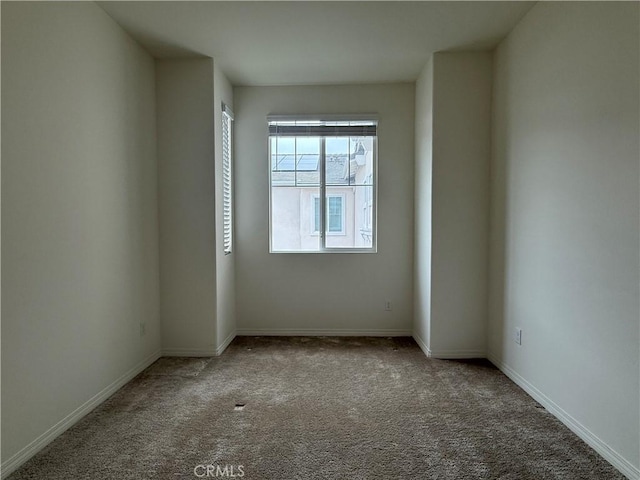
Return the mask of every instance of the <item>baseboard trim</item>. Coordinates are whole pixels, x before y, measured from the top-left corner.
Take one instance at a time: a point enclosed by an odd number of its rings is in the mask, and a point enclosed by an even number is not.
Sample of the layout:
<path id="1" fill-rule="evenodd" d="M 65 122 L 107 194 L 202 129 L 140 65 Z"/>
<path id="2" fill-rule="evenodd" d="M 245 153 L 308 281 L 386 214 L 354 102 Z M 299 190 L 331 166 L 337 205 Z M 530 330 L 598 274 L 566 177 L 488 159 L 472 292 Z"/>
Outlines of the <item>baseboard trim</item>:
<path id="1" fill-rule="evenodd" d="M 413 332 L 412 336 L 420 348 L 427 357 L 431 357 L 431 352 L 426 343 L 420 336 L 414 333 Z"/>
<path id="2" fill-rule="evenodd" d="M 235 338 L 236 336 L 236 331 L 232 331 L 228 336 L 216 350 L 216 356 L 217 356 L 221 355 Z"/>
<path id="3" fill-rule="evenodd" d="M 453 360 L 458 359 L 469 359 L 486 358 L 486 352 L 481 350 L 461 350 L 439 351 L 429 350 L 431 358 L 438 359 L 449 359 Z"/>
<path id="4" fill-rule="evenodd" d="M 640 480 L 640 470 L 619 454 L 593 433 L 554 402 L 537 388 L 491 352 L 486 357 L 500 370 L 515 383 L 538 402 L 606 460 L 616 468 L 630 480 Z"/>
<path id="5" fill-rule="evenodd" d="M 0 478 L 4 479 L 16 470 L 56 438 L 75 424 L 132 379 L 161 357 L 160 349 L 134 366 L 116 380 L 95 395 L 26 446 L 0 465 Z"/>
<path id="6" fill-rule="evenodd" d="M 213 349 L 197 349 L 175 348 L 171 348 L 167 349 L 163 349 L 161 356 L 166 357 L 210 357 L 217 356 L 217 350 Z"/>
<path id="7" fill-rule="evenodd" d="M 427 357 L 437 359 L 463 359 L 482 358 L 486 358 L 486 352 L 481 350 L 461 350 L 439 351 L 434 351 L 430 349 L 419 335 L 413 333 L 412 336 L 418 345 Z"/>
<path id="8" fill-rule="evenodd" d="M 394 337 L 405 336 L 410 337 L 412 334 L 410 330 L 394 329 L 302 329 L 254 329 L 249 328 L 245 329 L 237 329 L 237 336 L 360 336 L 383 337 Z"/>

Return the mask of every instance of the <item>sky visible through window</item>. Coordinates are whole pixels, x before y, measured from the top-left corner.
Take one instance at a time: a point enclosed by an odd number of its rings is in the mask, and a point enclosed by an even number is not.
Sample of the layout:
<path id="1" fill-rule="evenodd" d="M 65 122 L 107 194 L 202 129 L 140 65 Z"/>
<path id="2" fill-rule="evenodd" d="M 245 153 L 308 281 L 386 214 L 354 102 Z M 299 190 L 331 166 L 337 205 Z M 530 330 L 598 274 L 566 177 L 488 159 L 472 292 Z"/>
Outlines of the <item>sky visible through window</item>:
<path id="1" fill-rule="evenodd" d="M 292 154 L 297 151 L 297 154 L 318 154 L 320 147 L 320 137 L 297 137 L 297 145 L 296 147 L 295 137 L 279 137 L 277 139 L 272 137 L 272 153 L 285 154 Z M 351 153 L 355 153 L 356 144 L 352 142 L 350 153 L 349 150 L 349 137 L 326 137 L 326 155 L 333 155 Z"/>

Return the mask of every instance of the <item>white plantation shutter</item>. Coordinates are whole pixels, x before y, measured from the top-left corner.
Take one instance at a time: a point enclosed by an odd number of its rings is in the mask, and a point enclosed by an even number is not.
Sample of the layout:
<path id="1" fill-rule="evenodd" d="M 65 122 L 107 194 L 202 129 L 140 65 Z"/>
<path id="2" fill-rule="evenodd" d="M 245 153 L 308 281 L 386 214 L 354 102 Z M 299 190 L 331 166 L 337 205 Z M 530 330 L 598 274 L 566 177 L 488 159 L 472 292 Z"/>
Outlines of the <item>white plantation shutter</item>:
<path id="1" fill-rule="evenodd" d="M 222 134 L 223 182 L 223 246 L 225 255 L 232 253 L 233 222 L 232 167 L 232 130 L 233 114 L 227 105 L 223 104 L 222 127 Z"/>

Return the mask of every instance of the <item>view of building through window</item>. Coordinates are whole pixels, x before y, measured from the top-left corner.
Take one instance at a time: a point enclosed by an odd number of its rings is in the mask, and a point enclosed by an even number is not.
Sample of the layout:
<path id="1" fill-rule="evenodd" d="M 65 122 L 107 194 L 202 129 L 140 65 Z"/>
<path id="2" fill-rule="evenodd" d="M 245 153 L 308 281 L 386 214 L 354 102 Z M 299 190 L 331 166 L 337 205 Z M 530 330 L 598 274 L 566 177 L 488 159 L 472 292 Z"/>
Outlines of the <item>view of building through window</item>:
<path id="1" fill-rule="evenodd" d="M 271 252 L 313 252 L 337 249 L 372 250 L 375 245 L 375 140 L 375 122 L 353 122 L 280 122 L 276 127 L 286 124 L 281 133 L 270 122 L 271 200 Z"/>

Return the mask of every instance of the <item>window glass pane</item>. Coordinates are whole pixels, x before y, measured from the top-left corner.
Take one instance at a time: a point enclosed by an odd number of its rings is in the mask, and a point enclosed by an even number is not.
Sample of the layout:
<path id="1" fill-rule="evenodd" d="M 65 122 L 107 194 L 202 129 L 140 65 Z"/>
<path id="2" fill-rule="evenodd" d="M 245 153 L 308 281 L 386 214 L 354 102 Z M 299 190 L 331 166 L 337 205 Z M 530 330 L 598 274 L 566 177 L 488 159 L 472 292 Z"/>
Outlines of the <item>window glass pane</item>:
<path id="1" fill-rule="evenodd" d="M 341 187 L 327 187 L 325 201 L 326 217 L 325 232 L 325 245 L 329 248 L 353 248 L 353 226 L 352 216 L 353 202 L 349 200 L 353 198 L 353 188 L 348 186 Z"/>
<path id="2" fill-rule="evenodd" d="M 363 185 L 367 184 L 367 178 L 372 180 L 373 174 L 374 137 L 350 137 L 351 148 L 350 153 L 350 185 Z M 370 185 L 373 183 L 368 183 Z"/>
<path id="3" fill-rule="evenodd" d="M 371 247 L 373 239 L 373 219 L 374 207 L 373 186 L 359 186 L 354 188 L 354 219 L 356 231 L 354 245 L 358 247 Z"/>
<path id="4" fill-rule="evenodd" d="M 325 179 L 326 185 L 349 185 L 349 137 L 326 137 L 326 144 Z"/>
<path id="5" fill-rule="evenodd" d="M 308 154 L 319 155 L 320 151 L 320 137 L 296 137 L 297 145 L 296 149 L 298 154 Z"/>
<path id="6" fill-rule="evenodd" d="M 296 137 L 296 177 L 297 185 L 305 185 L 320 186 L 320 152 L 321 142 L 319 137 Z"/>
<path id="7" fill-rule="evenodd" d="M 342 197 L 336 196 L 331 196 L 327 198 L 328 204 L 327 208 L 328 210 L 327 216 L 328 214 L 328 232 L 336 233 L 343 231 L 343 218 L 342 201 Z"/>
<path id="8" fill-rule="evenodd" d="M 271 182 L 272 186 L 295 186 L 295 171 L 282 171 L 277 168 L 278 164 L 277 159 L 278 155 L 272 154 L 271 157 Z"/>
<path id="9" fill-rule="evenodd" d="M 327 155 L 345 155 L 349 153 L 349 137 L 326 137 L 326 151 Z"/>
<path id="10" fill-rule="evenodd" d="M 320 250 L 321 237 L 316 229 L 315 202 L 320 196 L 320 189 L 308 187 L 303 188 L 293 187 L 271 187 L 271 251 L 277 252 L 290 251 L 311 252 Z"/>
<path id="11" fill-rule="evenodd" d="M 325 244 L 327 248 L 371 248 L 373 244 L 373 229 L 374 199 L 372 186 L 347 186 L 343 187 L 327 187 L 327 198 L 326 202 L 327 218 Z"/>
<path id="12" fill-rule="evenodd" d="M 295 137 L 277 137 L 277 153 L 281 155 L 287 154 L 291 154 L 291 155 L 295 154 Z"/>
<path id="13" fill-rule="evenodd" d="M 320 222 L 320 208 L 321 210 L 320 202 L 320 198 L 316 196 L 315 198 L 314 196 L 314 225 L 313 232 L 319 232 L 321 227 Z"/>

